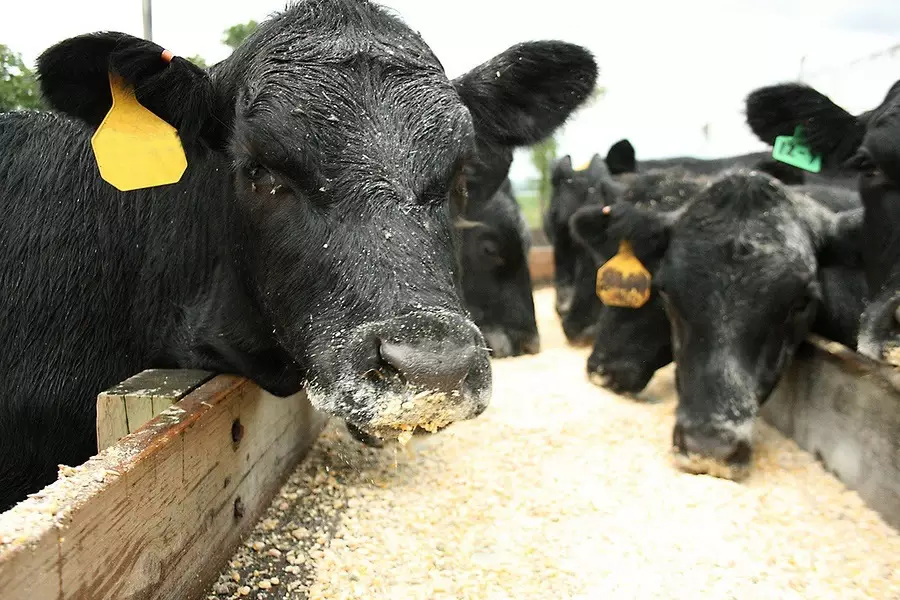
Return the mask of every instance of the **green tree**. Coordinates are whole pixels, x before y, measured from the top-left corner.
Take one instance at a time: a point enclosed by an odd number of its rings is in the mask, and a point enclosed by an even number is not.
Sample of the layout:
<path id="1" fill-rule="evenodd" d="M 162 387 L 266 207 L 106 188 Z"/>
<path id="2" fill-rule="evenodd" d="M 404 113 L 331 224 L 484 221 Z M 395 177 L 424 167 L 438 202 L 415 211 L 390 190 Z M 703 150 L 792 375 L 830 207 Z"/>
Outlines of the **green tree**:
<path id="1" fill-rule="evenodd" d="M 225 30 L 222 42 L 234 50 L 257 28 L 258 24 L 255 20 L 251 20 L 246 23 L 235 25 Z"/>
<path id="2" fill-rule="evenodd" d="M 552 192 L 551 181 L 551 174 L 557 155 L 558 144 L 555 136 L 551 136 L 532 146 L 531 147 L 531 157 L 532 163 L 538 174 L 538 198 L 542 214 L 544 213 Z"/>
<path id="3" fill-rule="evenodd" d="M 20 54 L 14 52 L 5 45 L 0 44 L 0 112 L 14 110 L 39 108 L 41 104 L 38 84 L 33 72 L 26 66 Z"/>
<path id="4" fill-rule="evenodd" d="M 190 57 L 186 57 L 188 61 L 193 63 L 202 68 L 207 68 L 209 65 L 203 57 L 199 55 L 195 55 Z"/>

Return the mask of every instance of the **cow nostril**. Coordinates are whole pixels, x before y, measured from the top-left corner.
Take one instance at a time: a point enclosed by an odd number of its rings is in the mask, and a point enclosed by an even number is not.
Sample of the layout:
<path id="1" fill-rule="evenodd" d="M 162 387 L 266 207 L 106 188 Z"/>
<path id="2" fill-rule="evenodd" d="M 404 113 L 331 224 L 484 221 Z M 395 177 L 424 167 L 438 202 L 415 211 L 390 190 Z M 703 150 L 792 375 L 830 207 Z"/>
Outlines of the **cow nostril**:
<path id="1" fill-rule="evenodd" d="M 685 452 L 684 439 L 684 430 L 681 424 L 676 423 L 673 430 L 673 447 L 676 451 L 681 453 Z"/>
<path id="2" fill-rule="evenodd" d="M 737 464 L 744 465 L 750 462 L 752 450 L 750 445 L 747 441 L 741 440 L 737 442 L 737 444 L 733 452 L 727 457 L 726 462 L 730 464 Z"/>
<path id="3" fill-rule="evenodd" d="M 531 337 L 525 340 L 522 345 L 522 349 L 525 354 L 539 354 L 541 347 L 540 339 L 539 335 L 536 334 Z"/>
<path id="4" fill-rule="evenodd" d="M 430 390 L 453 391 L 458 389 L 475 365 L 477 356 L 475 346 L 449 348 L 443 345 L 437 345 L 433 347 L 386 342 L 382 342 L 379 347 L 379 354 L 382 361 L 412 385 Z"/>

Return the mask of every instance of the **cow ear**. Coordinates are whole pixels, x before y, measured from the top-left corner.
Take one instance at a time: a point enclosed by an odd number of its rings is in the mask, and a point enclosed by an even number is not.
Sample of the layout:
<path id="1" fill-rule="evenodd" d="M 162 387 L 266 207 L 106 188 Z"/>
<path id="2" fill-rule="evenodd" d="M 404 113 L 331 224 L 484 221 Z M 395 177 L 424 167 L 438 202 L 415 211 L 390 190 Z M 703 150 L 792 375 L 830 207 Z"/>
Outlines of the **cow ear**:
<path id="1" fill-rule="evenodd" d="M 588 174 L 592 181 L 600 182 L 609 179 L 611 176 L 610 172 L 603 158 L 598 154 L 594 154 L 588 166 Z"/>
<path id="2" fill-rule="evenodd" d="M 142 105 L 177 129 L 183 142 L 192 142 L 202 137 L 209 145 L 222 146 L 225 134 L 221 120 L 214 117 L 215 97 L 213 84 L 205 71 L 184 58 L 173 56 L 157 44 L 122 33 L 102 32 L 79 36 L 62 41 L 43 52 L 37 60 L 37 71 L 43 98 L 51 108 L 82 120 L 94 127 L 99 126 L 112 104 L 109 75 L 113 72 L 134 89 L 135 96 Z"/>
<path id="3" fill-rule="evenodd" d="M 819 268 L 836 267 L 863 268 L 863 240 L 864 208 L 860 207 L 838 213 L 826 221 L 816 239 L 816 251 Z"/>
<path id="4" fill-rule="evenodd" d="M 590 95 L 594 89 L 597 77 L 597 65 L 591 53 L 583 47 L 559 41 L 537 41 L 515 45 L 456 79 L 453 83 L 462 100 L 471 112 L 477 136 L 484 137 L 502 145 L 513 147 L 532 145 L 551 135 Z"/>
<path id="5" fill-rule="evenodd" d="M 558 160 L 554 166 L 552 174 L 552 182 L 555 184 L 564 179 L 570 178 L 574 173 L 571 157 L 570 155 L 566 155 Z"/>
<path id="6" fill-rule="evenodd" d="M 793 135 L 796 127 L 802 125 L 807 145 L 816 153 L 822 155 L 825 163 L 831 166 L 838 166 L 854 153 L 862 141 L 866 129 L 863 121 L 854 116 L 811 87 L 795 83 L 788 83 L 761 88 L 754 91 L 746 98 L 746 116 L 749 127 L 761 141 L 773 146 L 776 137 Z"/>
<path id="7" fill-rule="evenodd" d="M 631 242 L 639 259 L 662 256 L 668 246 L 671 228 L 677 218 L 676 213 L 661 213 L 644 209 L 628 202 L 619 201 L 607 206 L 588 205 L 575 212 L 569 222 L 570 231 L 574 240 L 590 252 L 597 261 L 604 261 L 614 255 L 619 244 L 623 239 Z"/>
<path id="8" fill-rule="evenodd" d="M 633 146 L 628 139 L 622 139 L 613 144 L 608 151 L 606 158 L 606 164 L 609 170 L 612 175 L 618 175 L 624 173 L 631 173 L 637 171 L 636 157 L 635 150 Z"/>

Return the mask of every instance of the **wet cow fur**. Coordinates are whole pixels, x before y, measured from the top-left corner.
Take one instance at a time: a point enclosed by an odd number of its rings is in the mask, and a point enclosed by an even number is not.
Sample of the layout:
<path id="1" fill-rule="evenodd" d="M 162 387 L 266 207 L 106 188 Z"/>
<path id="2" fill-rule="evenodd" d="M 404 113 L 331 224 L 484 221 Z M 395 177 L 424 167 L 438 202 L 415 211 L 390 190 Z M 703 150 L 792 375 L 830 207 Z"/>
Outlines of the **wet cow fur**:
<path id="1" fill-rule="evenodd" d="M 873 109 L 854 116 L 814 89 L 803 84 L 789 83 L 770 86 L 753 91 L 746 100 L 747 123 L 762 141 L 772 144 L 776 136 L 790 134 L 798 124 L 803 126 L 808 145 L 823 158 L 823 172 L 852 173 L 864 207 L 864 215 L 858 232 L 869 293 L 868 303 L 862 316 L 857 347 L 859 352 L 872 358 L 899 361 L 897 350 L 900 344 L 900 217 L 900 91 L 900 80 L 890 88 L 881 104 Z"/>
<path id="2" fill-rule="evenodd" d="M 483 334 L 493 357 L 499 358 L 539 352 L 540 344 L 535 315 L 528 259 L 531 242 L 530 233 L 508 179 L 488 201 L 468 204 L 465 220 L 460 224 L 462 239 L 462 285 L 465 302 L 472 318 Z"/>
<path id="3" fill-rule="evenodd" d="M 146 368 L 197 368 L 245 375 L 276 396 L 287 396 L 305 387 L 314 406 L 372 435 L 394 435 L 398 426 L 435 428 L 480 414 L 490 401 L 491 373 L 483 338 L 462 308 L 452 208 L 466 190 L 466 172 L 484 176 L 490 150 L 535 143 L 556 129 L 593 89 L 597 67 L 587 50 L 558 41 L 519 44 L 451 82 L 423 40 L 394 16 L 368 3 L 354 0 L 311 0 L 294 5 L 265 22 L 228 58 L 205 72 L 181 57 L 164 62 L 161 46 L 120 33 L 91 34 L 63 41 L 40 56 L 38 70 L 45 102 L 61 114 L 22 112 L 0 116 L 0 194 L 7 216 L 0 228 L 0 289 L 3 299 L 0 417 L 0 509 L 53 480 L 59 463 L 78 464 L 95 452 L 95 399 L 98 392 Z M 145 106 L 178 129 L 190 166 L 178 184 L 124 193 L 99 178 L 89 139 L 110 107 L 109 70 L 119 74 Z"/>
<path id="4" fill-rule="evenodd" d="M 768 397 L 799 344 L 816 325 L 817 316 L 832 309 L 824 301 L 855 304 L 856 308 L 843 306 L 826 320 L 852 336 L 865 289 L 860 272 L 836 271 L 822 282 L 821 271 L 835 260 L 834 267 L 842 269 L 847 240 L 859 218 L 860 208 L 835 213 L 806 195 L 786 187 L 766 173 L 741 171 L 721 175 L 675 212 L 661 213 L 619 202 L 608 209 L 584 209 L 572 222 L 578 237 L 596 249 L 625 238 L 631 240 L 640 259 L 652 273 L 654 290 L 660 296 L 670 327 L 679 401 L 673 435 L 673 450 L 683 469 L 736 478 L 746 476 L 751 456 L 752 432 L 759 407 Z M 823 292 L 825 286 L 846 286 L 845 291 Z M 848 275 L 849 281 L 840 282 L 841 275 Z"/>

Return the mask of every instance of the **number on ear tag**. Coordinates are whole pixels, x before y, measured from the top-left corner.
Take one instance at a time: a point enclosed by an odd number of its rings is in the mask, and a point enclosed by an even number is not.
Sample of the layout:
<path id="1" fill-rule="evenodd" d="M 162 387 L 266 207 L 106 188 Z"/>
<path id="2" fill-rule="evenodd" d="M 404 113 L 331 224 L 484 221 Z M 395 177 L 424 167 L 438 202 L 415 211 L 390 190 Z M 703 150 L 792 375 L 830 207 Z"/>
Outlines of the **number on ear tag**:
<path id="1" fill-rule="evenodd" d="M 641 308 L 650 298 L 651 275 L 634 254 L 629 242 L 624 240 L 620 242 L 618 253 L 598 269 L 596 281 L 596 292 L 601 301 L 608 306 L 632 308 Z"/>
<path id="2" fill-rule="evenodd" d="M 774 159 L 810 172 L 817 173 L 821 171 L 822 156 L 818 155 L 814 155 L 809 147 L 806 145 L 803 137 L 802 126 L 797 126 L 793 136 L 780 136 L 776 137 L 772 155 Z"/>
<path id="3" fill-rule="evenodd" d="M 110 73 L 109 77 L 112 96 L 112 106 L 92 138 L 91 143 L 101 176 L 106 181 L 121 191 L 128 191 L 176 183 L 180 180 L 187 167 L 186 157 L 176 129 L 139 103 L 132 89 L 117 75 Z"/>

